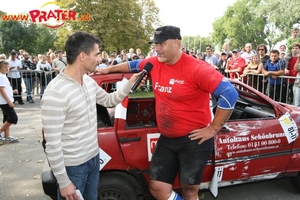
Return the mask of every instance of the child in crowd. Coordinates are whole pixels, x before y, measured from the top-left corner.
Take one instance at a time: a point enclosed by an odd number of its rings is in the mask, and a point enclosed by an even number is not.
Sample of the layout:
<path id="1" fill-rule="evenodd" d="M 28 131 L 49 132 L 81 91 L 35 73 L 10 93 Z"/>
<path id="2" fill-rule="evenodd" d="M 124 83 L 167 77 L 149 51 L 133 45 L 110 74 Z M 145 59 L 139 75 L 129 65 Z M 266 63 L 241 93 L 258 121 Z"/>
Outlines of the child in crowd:
<path id="1" fill-rule="evenodd" d="M 13 91 L 9 81 L 6 75 L 8 72 L 9 66 L 8 62 L 4 60 L 0 60 L 0 105 L 3 115 L 3 124 L 1 128 L 0 129 L 0 141 L 1 143 L 6 142 L 18 142 L 18 138 L 12 137 L 10 134 L 10 128 L 11 124 L 17 124 L 18 118 L 18 117 L 14 109 L 14 102 L 13 93 L 18 93 L 17 89 Z"/>

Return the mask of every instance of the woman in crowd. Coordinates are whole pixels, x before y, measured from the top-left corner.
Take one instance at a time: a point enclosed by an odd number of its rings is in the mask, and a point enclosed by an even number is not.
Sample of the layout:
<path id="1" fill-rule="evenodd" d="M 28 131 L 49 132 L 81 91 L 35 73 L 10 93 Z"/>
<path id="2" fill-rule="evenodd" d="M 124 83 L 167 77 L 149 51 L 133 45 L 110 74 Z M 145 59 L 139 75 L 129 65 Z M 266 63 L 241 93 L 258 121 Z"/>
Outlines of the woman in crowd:
<path id="1" fill-rule="evenodd" d="M 262 70 L 263 65 L 260 60 L 259 56 L 256 54 L 254 54 L 251 59 L 249 63 L 246 67 L 242 75 L 240 76 L 245 77 L 247 77 L 246 82 L 248 85 L 253 87 L 254 88 L 258 89 L 258 74 L 260 74 Z"/>

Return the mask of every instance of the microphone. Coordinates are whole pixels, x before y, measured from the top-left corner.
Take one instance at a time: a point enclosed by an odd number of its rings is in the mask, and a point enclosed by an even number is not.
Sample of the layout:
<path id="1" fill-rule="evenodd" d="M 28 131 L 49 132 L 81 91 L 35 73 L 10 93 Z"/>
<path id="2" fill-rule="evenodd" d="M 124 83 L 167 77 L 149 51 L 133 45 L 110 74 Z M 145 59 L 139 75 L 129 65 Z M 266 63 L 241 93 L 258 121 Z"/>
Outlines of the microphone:
<path id="1" fill-rule="evenodd" d="M 131 93 L 135 91 L 141 82 L 144 77 L 152 70 L 153 66 L 154 65 L 149 62 L 147 62 L 141 74 L 136 81 L 130 90 Z"/>

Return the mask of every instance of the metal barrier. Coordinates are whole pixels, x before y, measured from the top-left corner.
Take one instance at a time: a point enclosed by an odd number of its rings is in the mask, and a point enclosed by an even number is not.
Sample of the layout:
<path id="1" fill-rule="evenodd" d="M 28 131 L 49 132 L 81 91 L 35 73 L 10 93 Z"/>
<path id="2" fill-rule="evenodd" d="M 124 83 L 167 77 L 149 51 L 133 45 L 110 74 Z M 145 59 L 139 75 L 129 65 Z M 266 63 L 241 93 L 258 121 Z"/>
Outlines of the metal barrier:
<path id="1" fill-rule="evenodd" d="M 293 89 L 295 80 L 299 79 L 298 77 L 288 76 L 279 76 L 275 79 L 280 82 L 278 85 L 271 85 L 268 80 L 270 78 L 261 74 L 246 74 L 248 75 L 244 77 L 240 77 L 239 80 L 250 86 L 263 93 L 271 98 L 276 101 L 294 105 L 294 94 Z M 300 99 L 300 97 L 297 98 Z"/>
<path id="2" fill-rule="evenodd" d="M 31 71 L 23 70 L 19 70 L 19 72 L 15 70 L 15 73 L 20 73 L 20 78 L 12 78 L 8 76 L 8 78 L 12 86 L 12 88 L 18 90 L 18 94 L 14 94 L 15 101 L 21 101 L 22 96 L 23 97 L 27 97 L 27 101 L 29 97 L 36 97 L 36 96 L 41 98 L 47 86 L 50 82 L 58 73 L 57 71 L 49 71 L 37 70 Z"/>

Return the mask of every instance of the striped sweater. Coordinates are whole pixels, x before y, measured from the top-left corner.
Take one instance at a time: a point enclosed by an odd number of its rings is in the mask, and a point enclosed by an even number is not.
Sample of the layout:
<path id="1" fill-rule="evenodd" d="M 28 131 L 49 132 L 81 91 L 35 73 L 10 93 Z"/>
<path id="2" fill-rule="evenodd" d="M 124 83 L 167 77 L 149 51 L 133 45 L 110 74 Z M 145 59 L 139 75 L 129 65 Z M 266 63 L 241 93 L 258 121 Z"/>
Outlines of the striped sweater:
<path id="1" fill-rule="evenodd" d="M 42 122 L 46 144 L 46 154 L 52 170 L 59 184 L 60 188 L 64 188 L 71 183 L 66 172 L 65 166 L 77 166 L 87 161 L 97 155 L 99 151 L 97 136 L 97 118 L 96 103 L 108 107 L 114 106 L 121 102 L 128 94 L 131 87 L 131 83 L 127 82 L 122 89 L 110 94 L 106 93 L 92 78 L 86 75 L 83 76 L 83 84 L 81 85 L 63 72 L 61 72 L 57 77 L 50 82 L 46 89 L 41 102 L 42 114 Z"/>

